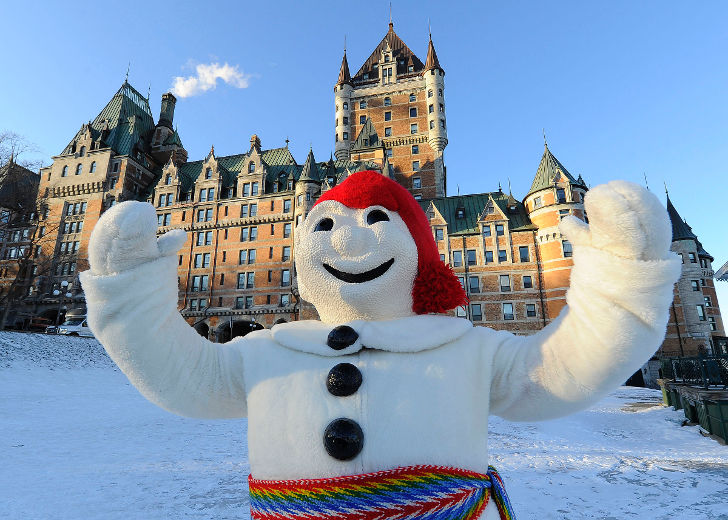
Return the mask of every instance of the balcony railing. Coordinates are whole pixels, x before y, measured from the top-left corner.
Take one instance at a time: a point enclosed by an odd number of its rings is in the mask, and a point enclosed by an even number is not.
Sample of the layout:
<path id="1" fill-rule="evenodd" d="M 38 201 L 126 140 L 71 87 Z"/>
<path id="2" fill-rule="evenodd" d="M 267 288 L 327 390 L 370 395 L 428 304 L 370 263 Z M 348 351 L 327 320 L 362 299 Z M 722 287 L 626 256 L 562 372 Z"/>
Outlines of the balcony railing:
<path id="1" fill-rule="evenodd" d="M 713 386 L 728 388 L 728 356 L 722 356 L 667 358 L 662 360 L 662 368 L 663 378 L 669 379 L 689 385 L 700 386 L 706 389 Z"/>

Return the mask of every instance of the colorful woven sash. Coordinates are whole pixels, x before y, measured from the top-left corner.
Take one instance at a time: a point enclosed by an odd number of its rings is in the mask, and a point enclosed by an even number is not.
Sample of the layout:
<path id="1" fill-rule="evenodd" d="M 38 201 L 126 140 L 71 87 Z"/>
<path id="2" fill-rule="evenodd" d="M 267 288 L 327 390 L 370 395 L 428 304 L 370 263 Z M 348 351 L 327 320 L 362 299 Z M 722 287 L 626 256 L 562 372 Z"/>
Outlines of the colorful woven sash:
<path id="1" fill-rule="evenodd" d="M 249 479 L 249 485 L 252 520 L 331 520 L 335 519 L 358 520 L 474 520 L 482 514 L 492 494 L 502 520 L 511 520 L 515 518 L 501 479 L 493 467 L 485 474 L 453 468 L 434 466 L 413 466 L 374 473 L 323 479 L 278 481 Z"/>

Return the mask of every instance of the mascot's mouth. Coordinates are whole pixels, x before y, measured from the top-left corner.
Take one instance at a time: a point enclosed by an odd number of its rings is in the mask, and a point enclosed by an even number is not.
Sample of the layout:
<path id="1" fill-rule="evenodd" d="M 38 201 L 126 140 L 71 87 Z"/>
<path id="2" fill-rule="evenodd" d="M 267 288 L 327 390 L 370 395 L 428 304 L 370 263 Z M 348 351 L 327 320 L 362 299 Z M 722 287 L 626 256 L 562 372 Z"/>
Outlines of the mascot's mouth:
<path id="1" fill-rule="evenodd" d="M 329 273 L 338 279 L 348 283 L 362 283 L 370 281 L 384 274 L 394 263 L 394 257 L 388 261 L 373 269 L 362 273 L 349 273 L 340 271 L 329 265 L 324 263 L 323 266 Z"/>

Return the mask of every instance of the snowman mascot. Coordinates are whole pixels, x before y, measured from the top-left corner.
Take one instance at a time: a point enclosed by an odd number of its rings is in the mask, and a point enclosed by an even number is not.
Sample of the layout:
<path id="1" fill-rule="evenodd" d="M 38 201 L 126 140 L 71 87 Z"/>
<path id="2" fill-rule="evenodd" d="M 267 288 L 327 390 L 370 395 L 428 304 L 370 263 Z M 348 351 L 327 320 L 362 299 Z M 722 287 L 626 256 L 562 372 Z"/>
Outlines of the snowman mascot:
<path id="1" fill-rule="evenodd" d="M 174 413 L 195 418 L 247 418 L 252 519 L 463 519 L 506 519 L 514 516 L 499 475 L 488 464 L 487 430 L 489 413 L 517 422 L 550 419 L 582 410 L 622 383 L 656 351 L 664 336 L 673 287 L 682 266 L 670 251 L 671 229 L 666 212 L 654 195 L 636 185 L 618 180 L 592 189 L 585 198 L 590 224 L 568 216 L 560 227 L 575 247 L 566 307 L 554 321 L 536 334 L 521 337 L 441 314 L 467 302 L 455 274 L 440 259 L 427 218 L 412 196 L 395 182 L 376 172 L 357 172 L 324 194 L 295 232 L 295 261 L 301 297 L 314 305 L 321 320 L 282 323 L 221 345 L 207 341 L 185 322 L 178 311 L 177 252 L 187 238 L 181 229 L 156 237 L 156 211 L 147 203 L 125 202 L 105 212 L 93 231 L 89 250 L 90 270 L 81 274 L 91 328 L 116 363 L 145 398 Z"/>

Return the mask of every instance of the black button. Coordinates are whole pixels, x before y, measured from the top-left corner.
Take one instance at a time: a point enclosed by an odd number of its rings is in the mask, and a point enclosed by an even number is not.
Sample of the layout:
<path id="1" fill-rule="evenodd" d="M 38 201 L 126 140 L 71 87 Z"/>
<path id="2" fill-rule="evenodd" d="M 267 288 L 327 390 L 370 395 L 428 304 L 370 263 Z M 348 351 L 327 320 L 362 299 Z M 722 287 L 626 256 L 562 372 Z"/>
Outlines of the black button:
<path id="1" fill-rule="evenodd" d="M 355 421 L 344 418 L 340 418 L 331 422 L 326 428 L 324 434 L 324 446 L 328 454 L 334 458 L 340 460 L 349 460 L 357 456 L 363 448 L 363 432 L 361 428 Z"/>
<path id="2" fill-rule="evenodd" d="M 340 363 L 333 367 L 328 374 L 326 385 L 329 392 L 335 396 L 348 396 L 354 394 L 358 389 L 362 382 L 362 375 L 357 367 L 350 363 Z"/>
<path id="3" fill-rule="evenodd" d="M 327 345 L 334 350 L 341 350 L 355 343 L 358 337 L 358 335 L 351 327 L 344 325 L 335 328 L 328 334 Z"/>

